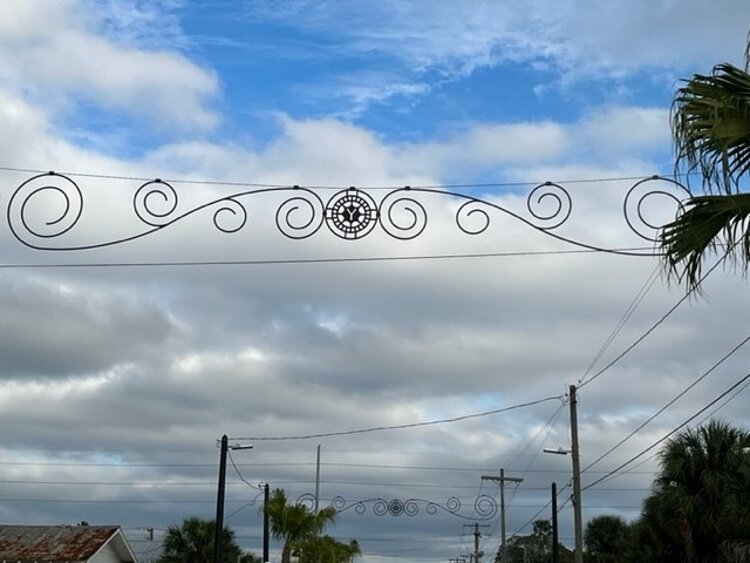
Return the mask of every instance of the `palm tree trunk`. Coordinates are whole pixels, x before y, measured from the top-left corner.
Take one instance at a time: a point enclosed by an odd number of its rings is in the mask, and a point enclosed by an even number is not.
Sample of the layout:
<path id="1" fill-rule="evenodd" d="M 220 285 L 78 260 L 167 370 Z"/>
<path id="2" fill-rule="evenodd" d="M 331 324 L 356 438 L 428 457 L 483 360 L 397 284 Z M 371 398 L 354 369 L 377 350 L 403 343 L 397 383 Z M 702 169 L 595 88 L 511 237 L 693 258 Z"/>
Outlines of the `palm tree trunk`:
<path id="1" fill-rule="evenodd" d="M 282 550 L 281 559 L 281 563 L 291 563 L 291 547 L 286 543 L 285 543 Z"/>

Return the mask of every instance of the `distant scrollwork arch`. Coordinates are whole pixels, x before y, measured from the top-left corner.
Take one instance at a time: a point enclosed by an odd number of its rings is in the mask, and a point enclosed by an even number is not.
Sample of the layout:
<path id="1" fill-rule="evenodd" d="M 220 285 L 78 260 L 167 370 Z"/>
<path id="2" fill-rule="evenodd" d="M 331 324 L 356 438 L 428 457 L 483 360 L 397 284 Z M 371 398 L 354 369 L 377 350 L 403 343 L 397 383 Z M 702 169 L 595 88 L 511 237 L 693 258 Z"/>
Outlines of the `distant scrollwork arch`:
<path id="1" fill-rule="evenodd" d="M 448 514 L 462 519 L 480 521 L 492 519 L 497 513 L 498 508 L 496 500 L 492 497 L 487 495 L 480 495 L 474 499 L 472 507 L 473 511 L 469 514 L 461 513 L 462 503 L 458 497 L 450 497 L 444 502 L 415 498 L 406 498 L 408 499 L 373 497 L 355 500 L 350 502 L 340 495 L 332 498 L 329 505 L 341 513 L 351 511 L 362 516 L 369 511 L 376 516 L 386 516 L 399 517 L 403 516 L 414 517 L 423 512 L 427 515 Z M 310 493 L 304 493 L 297 498 L 297 503 L 302 504 L 312 510 L 315 505 L 315 496 Z"/>

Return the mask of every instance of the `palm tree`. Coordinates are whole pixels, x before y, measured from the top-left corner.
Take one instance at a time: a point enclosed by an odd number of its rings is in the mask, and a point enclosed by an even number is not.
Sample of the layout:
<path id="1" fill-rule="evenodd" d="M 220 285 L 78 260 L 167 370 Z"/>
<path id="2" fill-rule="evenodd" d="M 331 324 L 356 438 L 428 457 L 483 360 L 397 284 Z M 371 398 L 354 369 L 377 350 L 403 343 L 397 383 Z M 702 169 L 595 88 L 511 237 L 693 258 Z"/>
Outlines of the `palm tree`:
<path id="1" fill-rule="evenodd" d="M 201 519 L 196 517 L 190 517 L 183 520 L 179 526 L 170 526 L 167 531 L 162 544 L 162 555 L 158 563 L 205 563 L 212 560 L 213 554 L 214 532 L 215 522 Z M 226 562 L 236 562 L 243 553 L 234 540 L 234 532 L 225 526 L 222 537 L 223 543 L 222 551 L 223 555 L 222 559 Z"/>
<path id="2" fill-rule="evenodd" d="M 672 126 L 677 170 L 701 175 L 704 194 L 690 197 L 685 203 L 684 212 L 674 221 L 664 227 L 660 240 L 664 256 L 664 264 L 669 274 L 686 283 L 689 288 L 700 288 L 701 266 L 706 255 L 717 250 L 727 259 L 737 262 L 746 270 L 750 265 L 750 194 L 741 188 L 740 183 L 747 180 L 750 167 L 750 44 L 748 43 L 745 70 L 727 63 L 716 65 L 710 75 L 696 75 L 677 91 L 672 106 Z"/>
<path id="3" fill-rule="evenodd" d="M 597 563 L 606 563 L 618 561 L 627 548 L 630 531 L 628 524 L 621 517 L 612 515 L 600 515 L 588 521 L 584 534 L 584 540 L 586 548 L 586 560 Z"/>
<path id="4" fill-rule="evenodd" d="M 661 453 L 661 472 L 656 481 L 655 499 L 651 500 L 653 510 L 658 506 L 665 525 L 676 532 L 682 543 L 680 549 L 686 561 L 702 563 L 719 560 L 719 554 L 723 542 L 750 537 L 750 518 L 747 508 L 750 504 L 750 432 L 738 429 L 718 421 L 711 421 L 707 425 L 684 431 L 670 440 Z"/>
<path id="5" fill-rule="evenodd" d="M 281 563 L 290 563 L 292 552 L 300 549 L 306 541 L 321 534 L 327 525 L 335 520 L 336 514 L 335 508 L 331 507 L 324 508 L 316 513 L 301 503 L 290 504 L 283 489 L 276 489 L 270 497 L 267 508 L 271 526 L 270 530 L 274 538 L 283 540 L 282 556 Z"/>
<path id="6" fill-rule="evenodd" d="M 362 553 L 360 547 L 356 540 L 351 540 L 348 544 L 339 541 L 326 534 L 325 536 L 315 536 L 308 539 L 300 546 L 300 556 L 299 563 L 349 563 Z"/>

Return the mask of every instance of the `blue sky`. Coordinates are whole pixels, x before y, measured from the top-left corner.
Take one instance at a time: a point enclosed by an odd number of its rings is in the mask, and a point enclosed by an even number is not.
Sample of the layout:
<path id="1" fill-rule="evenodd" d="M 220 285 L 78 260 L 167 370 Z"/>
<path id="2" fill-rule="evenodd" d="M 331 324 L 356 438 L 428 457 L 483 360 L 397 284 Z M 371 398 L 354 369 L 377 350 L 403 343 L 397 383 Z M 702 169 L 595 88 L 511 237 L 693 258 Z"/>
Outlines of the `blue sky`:
<path id="1" fill-rule="evenodd" d="M 576 122 L 596 108 L 618 106 L 668 107 L 676 79 L 722 56 L 739 59 L 727 49 L 712 49 L 698 60 L 682 54 L 685 31 L 628 28 L 645 8 L 638 3 L 631 8 L 591 6 L 587 18 L 575 18 L 575 5 L 560 6 L 557 18 L 540 5 L 480 3 L 475 7 L 442 2 L 429 7 L 420 3 L 372 3 L 365 8 L 342 2 L 221 3 L 170 2 L 158 7 L 146 2 L 130 4 L 112 2 L 95 5 L 94 20 L 86 31 L 102 33 L 121 49 L 149 48 L 179 57 L 182 64 L 211 84 L 195 85 L 166 80 L 164 86 L 174 91 L 195 88 L 196 101 L 215 118 L 214 126 L 199 126 L 192 136 L 262 146 L 279 133 L 278 114 L 298 120 L 332 117 L 353 123 L 390 142 L 417 142 L 445 138 L 478 123 Z M 126 156 L 139 156 L 166 140 L 183 137 L 185 131 L 160 120 L 134 120 L 127 107 L 113 108 L 98 98 L 92 104 L 84 87 L 76 93 L 83 105 L 69 109 L 68 123 L 102 133 L 116 127 L 123 137 L 118 148 Z M 605 30 L 620 16 L 626 20 L 608 36 Z M 580 29 L 587 19 L 600 29 Z M 741 42 L 734 40 L 732 52 L 741 53 Z M 732 14 L 728 12 L 715 23 L 726 24 Z M 597 39 L 610 40 L 593 48 Z"/>
<path id="2" fill-rule="evenodd" d="M 218 436 L 294 436 L 457 417 L 561 395 L 627 349 L 681 298 L 683 288 L 664 279 L 650 243 L 630 231 L 622 214 L 624 199 L 637 178 L 674 172 L 668 114 L 677 81 L 725 60 L 741 65 L 749 25 L 746 1 L 435 0 L 373 1 L 4 0 L 0 5 L 0 196 L 9 223 L 0 229 L 0 460 L 0 521 L 15 523 L 120 523 L 141 550 L 154 550 L 143 529 L 163 530 L 187 516 L 213 517 Z M 469 508 L 480 494 L 497 494 L 478 478 L 501 467 L 524 478 L 508 508 L 508 532 L 528 533 L 530 518 L 545 506 L 551 479 L 561 486 L 571 477 L 568 458 L 541 455 L 543 448 L 569 445 L 566 405 L 557 401 L 450 424 L 322 439 L 324 499 L 418 498 L 443 503 L 454 494 Z M 645 340 L 580 392 L 582 464 L 592 462 L 670 400 L 746 335 L 747 282 L 729 268 L 716 270 L 706 284 L 707 298 L 683 303 Z M 236 196 L 243 188 L 225 182 L 315 186 L 321 204 L 333 201 L 339 188 L 513 182 L 455 189 L 490 202 L 468 219 L 488 219 L 487 231 L 475 236 L 462 232 L 457 199 L 413 191 L 428 220 L 423 234 L 404 242 L 378 226 L 360 240 L 341 240 L 325 225 L 304 241 L 284 237 L 276 221 L 292 208 L 286 191 Z M 474 541 L 454 516 L 379 518 L 370 509 L 365 515 L 343 514 L 333 533 L 362 540 L 365 563 L 441 562 L 468 552 Z M 742 347 L 705 380 L 583 477 L 585 485 L 652 443 L 733 383 L 748 364 Z M 311 491 L 315 442 L 261 441 L 237 458 L 244 479 L 285 487 L 293 497 Z M 529 189 L 546 180 L 559 182 L 571 196 L 571 217 L 552 234 L 606 248 L 639 247 L 646 257 L 580 253 L 542 229 L 530 229 Z M 612 512 L 633 520 L 658 468 L 652 460 L 584 496 L 584 518 Z M 147 213 L 132 204 L 142 180 L 132 178 L 175 178 L 175 213 L 199 211 L 147 237 L 95 250 L 60 250 L 134 235 L 173 217 Z M 245 548 L 259 551 L 257 492 L 230 470 L 227 513 Z M 81 189 L 81 220 L 73 221 L 62 191 L 18 191 L 32 171 L 68 171 Z M 651 198 L 639 210 L 656 224 L 675 214 L 675 201 Z M 722 406 L 720 414 L 735 424 L 749 423 L 741 398 Z M 493 516 L 481 545 L 489 554 L 497 549 L 500 522 Z M 571 544 L 573 518 L 567 509 L 560 513 L 563 542 Z M 231 235 L 214 227 L 214 219 L 247 221 Z M 170 200 L 152 192 L 146 211 L 167 211 Z M 205 203 L 229 197 L 229 211 Z M 385 202 L 388 190 L 370 190 L 373 200 Z M 41 234 L 68 225 L 71 229 L 45 239 Z"/>

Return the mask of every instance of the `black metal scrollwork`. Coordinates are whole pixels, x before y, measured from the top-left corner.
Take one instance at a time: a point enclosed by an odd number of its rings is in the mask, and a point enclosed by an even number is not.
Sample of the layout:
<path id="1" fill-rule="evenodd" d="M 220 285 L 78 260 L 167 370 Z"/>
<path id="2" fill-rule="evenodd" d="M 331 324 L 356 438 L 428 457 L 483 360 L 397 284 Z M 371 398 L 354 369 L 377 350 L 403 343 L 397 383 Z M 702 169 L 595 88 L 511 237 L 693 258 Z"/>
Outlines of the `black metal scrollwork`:
<path id="1" fill-rule="evenodd" d="M 191 209 L 181 211 L 178 193 L 170 183 L 159 179 L 146 182 L 135 191 L 132 202 L 134 215 L 143 227 L 140 231 L 125 237 L 84 244 L 53 244 L 50 240 L 70 234 L 84 213 L 84 194 L 74 179 L 64 175 L 50 172 L 34 176 L 19 185 L 10 198 L 7 209 L 7 217 L 10 230 L 17 240 L 28 247 L 40 250 L 84 250 L 116 245 L 144 237 L 203 211 L 212 212 L 213 226 L 222 233 L 237 233 L 248 224 L 248 209 L 243 200 L 249 196 L 272 193 L 287 196 L 276 208 L 275 221 L 278 230 L 286 237 L 299 240 L 313 236 L 325 224 L 333 235 L 346 240 L 358 240 L 370 234 L 378 225 L 388 236 L 400 240 L 414 239 L 426 231 L 428 214 L 420 195 L 451 197 L 461 202 L 455 213 L 455 221 L 459 230 L 470 235 L 479 235 L 489 228 L 493 214 L 498 213 L 511 217 L 542 233 L 564 242 L 589 249 L 632 255 L 653 255 L 653 252 L 621 252 L 565 237 L 555 231 L 571 218 L 573 202 L 569 192 L 559 184 L 548 182 L 533 187 L 526 200 L 526 217 L 492 201 L 461 193 L 431 188 L 400 188 L 389 191 L 378 202 L 366 191 L 352 187 L 338 192 L 325 201 L 314 190 L 298 186 L 282 187 L 264 187 L 240 192 L 210 201 Z M 681 197 L 690 192 L 674 179 L 653 176 L 638 181 L 630 187 L 623 201 L 623 215 L 628 226 L 638 237 L 657 242 L 660 228 L 682 211 Z M 656 219 L 646 208 L 653 203 L 662 218 L 667 213 L 667 220 Z M 664 182 L 667 187 L 651 188 L 653 182 Z"/>
<path id="2" fill-rule="evenodd" d="M 670 191 L 662 189 L 647 189 L 648 183 L 662 182 L 673 188 L 677 188 L 678 194 L 680 190 L 689 195 L 689 191 L 680 183 L 672 179 L 657 176 L 653 176 L 636 182 L 628 191 L 623 202 L 623 213 L 626 221 L 631 230 L 640 237 L 651 242 L 657 242 L 659 233 L 665 222 L 656 223 L 646 216 L 644 207 L 646 202 L 660 199 L 671 207 L 676 207 L 677 211 L 670 217 L 673 219 L 684 211 L 682 201 Z"/>
<path id="3" fill-rule="evenodd" d="M 395 498 L 387 499 L 377 497 L 358 500 L 348 503 L 342 496 L 335 496 L 329 504 L 339 512 L 346 512 L 351 510 L 360 515 L 365 514 L 370 506 L 373 513 L 378 516 L 391 516 L 396 517 L 405 516 L 414 517 L 420 513 L 420 506 L 424 506 L 424 512 L 428 515 L 434 515 L 440 513 L 445 513 L 468 520 L 487 520 L 493 518 L 497 513 L 498 506 L 496 501 L 493 497 L 486 495 L 480 495 L 474 500 L 473 511 L 470 515 L 461 514 L 462 502 L 456 497 L 450 497 L 445 503 L 441 503 L 424 499 L 412 498 L 403 500 Z M 315 496 L 309 493 L 298 496 L 297 503 L 302 504 L 312 511 L 315 506 Z"/>

